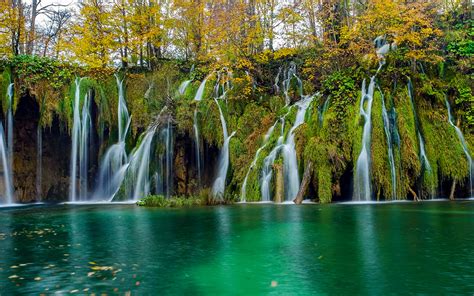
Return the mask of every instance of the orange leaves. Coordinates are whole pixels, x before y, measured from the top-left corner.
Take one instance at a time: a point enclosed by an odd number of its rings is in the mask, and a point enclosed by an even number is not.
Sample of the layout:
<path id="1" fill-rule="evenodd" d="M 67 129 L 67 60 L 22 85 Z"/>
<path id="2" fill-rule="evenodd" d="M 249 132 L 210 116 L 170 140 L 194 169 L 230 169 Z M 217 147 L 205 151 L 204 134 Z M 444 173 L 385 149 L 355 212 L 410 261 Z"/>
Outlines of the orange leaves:
<path id="1" fill-rule="evenodd" d="M 372 41 L 378 36 L 386 36 L 388 42 L 395 42 L 404 54 L 406 59 L 416 60 L 420 60 L 428 62 L 437 62 L 441 59 L 437 50 L 437 39 L 442 33 L 433 23 L 436 11 L 427 3 L 419 2 L 407 3 L 403 1 L 391 0 L 372 0 L 364 13 L 357 18 L 356 24 L 351 28 L 343 28 L 341 38 L 349 43 L 351 49 L 362 54 L 370 54 L 374 52 Z"/>

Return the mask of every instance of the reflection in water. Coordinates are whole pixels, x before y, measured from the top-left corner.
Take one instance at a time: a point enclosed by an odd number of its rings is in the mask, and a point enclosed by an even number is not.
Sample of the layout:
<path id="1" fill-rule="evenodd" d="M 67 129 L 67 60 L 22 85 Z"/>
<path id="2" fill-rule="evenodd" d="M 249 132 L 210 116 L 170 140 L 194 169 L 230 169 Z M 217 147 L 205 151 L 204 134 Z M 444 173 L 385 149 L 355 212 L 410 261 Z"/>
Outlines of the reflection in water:
<path id="1" fill-rule="evenodd" d="M 87 206 L 74 205 L 0 210 L 0 286 L 2 294 L 49 294 L 53 292 L 102 293 L 122 293 L 155 294 L 158 290 L 173 294 L 270 294 L 385 294 L 393 292 L 435 294 L 467 293 L 474 290 L 474 255 L 470 251 L 474 243 L 471 231 L 474 227 L 474 203 L 433 203 L 411 204 L 302 206 L 250 205 L 185 209 L 143 209 L 131 205 Z"/>
<path id="2" fill-rule="evenodd" d="M 373 211 L 375 207 L 363 205 L 355 209 L 357 238 L 358 251 L 356 253 L 360 255 L 361 273 L 360 279 L 365 290 L 364 294 L 373 294 L 377 292 L 376 287 L 377 286 L 372 284 L 377 281 L 384 282 L 383 279 L 384 273 L 379 264 L 380 257 L 379 256 L 379 249 L 377 245 L 379 237 L 377 237 L 374 215 Z"/>

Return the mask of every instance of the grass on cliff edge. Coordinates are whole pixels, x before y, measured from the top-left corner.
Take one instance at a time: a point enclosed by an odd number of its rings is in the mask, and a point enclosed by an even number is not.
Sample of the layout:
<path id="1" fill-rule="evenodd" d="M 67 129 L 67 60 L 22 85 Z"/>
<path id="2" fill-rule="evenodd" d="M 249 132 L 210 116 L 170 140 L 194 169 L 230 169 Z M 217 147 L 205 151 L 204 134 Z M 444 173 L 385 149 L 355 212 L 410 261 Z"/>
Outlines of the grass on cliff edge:
<path id="1" fill-rule="evenodd" d="M 208 205 L 212 205 L 225 204 L 232 203 L 228 200 L 222 200 L 210 199 L 199 197 L 181 197 L 179 196 L 167 198 L 161 195 L 151 195 L 137 201 L 136 203 L 138 206 L 151 207 L 171 208 L 176 207 L 186 207 Z"/>

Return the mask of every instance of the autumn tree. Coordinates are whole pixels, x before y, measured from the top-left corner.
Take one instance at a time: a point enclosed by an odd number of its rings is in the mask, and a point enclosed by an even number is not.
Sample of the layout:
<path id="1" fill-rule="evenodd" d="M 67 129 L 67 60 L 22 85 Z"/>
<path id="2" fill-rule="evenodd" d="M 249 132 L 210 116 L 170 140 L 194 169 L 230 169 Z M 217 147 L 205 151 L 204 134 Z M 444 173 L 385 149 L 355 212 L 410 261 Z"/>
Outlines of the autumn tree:
<path id="1" fill-rule="evenodd" d="M 114 39 L 113 29 L 112 25 L 111 8 L 110 4 L 101 0 L 86 0 L 82 2 L 77 22 L 71 28 L 72 37 L 69 44 L 64 45 L 66 49 L 70 50 L 76 59 L 92 67 L 106 67 L 112 60 L 112 55 L 117 47 L 117 43 Z"/>

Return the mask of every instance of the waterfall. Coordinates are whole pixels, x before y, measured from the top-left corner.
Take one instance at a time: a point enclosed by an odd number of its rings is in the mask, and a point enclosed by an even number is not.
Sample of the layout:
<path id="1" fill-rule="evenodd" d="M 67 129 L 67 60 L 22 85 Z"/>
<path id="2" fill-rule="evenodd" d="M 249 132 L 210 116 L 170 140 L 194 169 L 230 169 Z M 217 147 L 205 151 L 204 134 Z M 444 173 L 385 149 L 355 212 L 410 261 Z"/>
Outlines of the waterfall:
<path id="1" fill-rule="evenodd" d="M 179 87 L 179 94 L 183 95 L 185 92 L 187 88 L 191 82 L 193 80 L 186 80 L 182 82 Z"/>
<path id="2" fill-rule="evenodd" d="M 278 69 L 278 72 L 275 78 L 273 87 L 274 89 L 275 94 L 279 94 L 280 90 L 279 84 L 281 71 L 282 70 L 281 65 Z"/>
<path id="3" fill-rule="evenodd" d="M 82 111 L 81 126 L 81 132 L 79 144 L 79 158 L 80 168 L 79 166 L 80 174 L 79 172 L 80 180 L 80 200 L 84 200 L 87 198 L 88 188 L 88 172 L 89 156 L 90 136 L 92 132 L 92 122 L 90 114 L 90 100 L 88 95 L 86 94 L 84 99 Z"/>
<path id="4" fill-rule="evenodd" d="M 36 191 L 37 201 L 40 201 L 42 198 L 42 188 L 41 190 L 42 184 L 42 149 L 42 128 L 40 124 L 41 123 L 38 123 L 37 132 L 37 148 L 36 169 Z"/>
<path id="5" fill-rule="evenodd" d="M 156 131 L 156 127 L 151 127 L 145 134 L 142 139 L 139 146 L 132 154 L 130 158 L 130 163 L 128 167 L 127 174 L 133 181 L 133 201 L 143 197 L 147 196 L 150 192 L 149 176 L 149 172 L 150 154 L 152 141 Z"/>
<path id="6" fill-rule="evenodd" d="M 295 198 L 298 192 L 300 184 L 299 172 L 298 168 L 297 157 L 295 148 L 294 133 L 299 126 L 304 123 L 306 112 L 309 106 L 314 98 L 314 96 L 306 96 L 301 100 L 296 103 L 298 109 L 294 123 L 290 130 L 285 143 L 282 148 L 283 154 L 284 164 L 285 186 L 286 201 L 292 200 Z"/>
<path id="7" fill-rule="evenodd" d="M 286 105 L 288 105 L 291 103 L 291 99 L 288 94 L 291 84 L 292 79 L 294 78 L 297 80 L 298 86 L 298 90 L 301 97 L 303 96 L 302 93 L 302 82 L 300 78 L 296 75 L 296 64 L 293 62 L 291 62 L 286 72 L 284 72 L 284 79 L 282 82 L 283 93 L 284 93 Z"/>
<path id="8" fill-rule="evenodd" d="M 195 140 L 195 152 L 197 171 L 198 185 L 198 189 L 201 189 L 201 163 L 200 142 L 199 134 L 198 117 L 197 118 L 198 114 L 197 107 L 194 111 L 194 115 L 193 119 L 194 119 L 193 125 Z"/>
<path id="9" fill-rule="evenodd" d="M 465 140 L 462 132 L 458 126 L 454 123 L 454 120 L 451 112 L 451 108 L 449 103 L 447 99 L 445 100 L 448 113 L 448 120 L 450 124 L 455 130 L 458 137 L 461 145 L 466 156 L 467 160 L 469 164 L 469 171 L 470 193 L 470 197 L 474 196 L 473 195 L 473 163 L 471 155 L 469 149 Z"/>
<path id="10" fill-rule="evenodd" d="M 323 107 L 318 108 L 319 110 L 319 125 L 322 126 L 324 118 L 324 116 L 327 111 L 329 107 L 330 101 L 330 96 L 328 96 L 323 105 L 321 106 Z"/>
<path id="11" fill-rule="evenodd" d="M 384 129 L 387 141 L 387 151 L 389 162 L 391 175 L 392 191 L 392 200 L 397 200 L 397 186 L 396 175 L 395 162 L 393 150 L 393 146 L 391 132 L 391 127 L 388 113 L 386 109 L 384 97 L 382 91 L 378 86 L 378 89 L 381 95 L 382 107 L 382 116 L 384 127 Z"/>
<path id="12" fill-rule="evenodd" d="M 118 120 L 118 142 L 110 147 L 106 152 L 103 157 L 99 167 L 98 184 L 97 188 L 94 194 L 94 199 L 101 199 L 112 200 L 119 190 L 125 175 L 128 165 L 128 160 L 125 143 L 131 121 L 131 118 L 128 111 L 125 99 L 124 86 L 123 88 L 124 79 L 121 80 L 117 74 L 116 79 L 118 91 L 118 106 L 117 110 Z"/>
<path id="13" fill-rule="evenodd" d="M 119 76 L 116 73 L 116 79 L 118 87 L 118 97 L 119 95 L 118 102 L 118 124 L 119 132 L 118 136 L 119 142 L 125 141 L 131 121 L 131 118 L 128 111 L 125 99 L 125 94 L 123 85 L 124 79 L 120 80 Z"/>
<path id="14" fill-rule="evenodd" d="M 264 160 L 262 170 L 260 182 L 260 188 L 262 197 L 262 201 L 266 202 L 271 201 L 271 182 L 273 174 L 273 165 L 279 153 L 283 147 L 285 125 L 285 121 L 286 117 L 290 112 L 293 106 L 291 106 L 286 114 L 279 119 L 281 125 L 280 130 L 280 135 L 275 146 L 267 156 Z"/>
<path id="15" fill-rule="evenodd" d="M 386 48 L 387 42 L 385 36 L 379 36 L 374 40 L 374 44 L 379 63 L 376 73 L 371 78 L 368 88 L 366 88 L 366 81 L 364 78 L 362 85 L 360 108 L 360 114 L 364 121 L 362 139 L 362 146 L 356 164 L 354 179 L 354 189 L 353 200 L 358 201 L 370 201 L 372 195 L 370 169 L 371 169 L 371 133 L 372 127 L 371 118 L 371 114 L 375 84 L 375 78 L 385 63 L 385 55 L 396 45 L 392 43 L 393 47 L 390 45 Z"/>
<path id="16" fill-rule="evenodd" d="M 9 165 L 7 153 L 7 148 L 3 126 L 3 125 L 0 121 L 0 153 L 1 163 L 3 175 L 4 199 L 6 204 L 11 204 L 14 202 L 13 197 L 13 192 L 14 192 L 12 180 L 10 173 L 11 171 Z"/>
<path id="17" fill-rule="evenodd" d="M 268 141 L 273 133 L 274 129 L 278 123 L 279 122 L 278 120 L 269 128 L 264 137 L 264 140 L 262 146 L 257 150 L 253 160 L 246 174 L 242 185 L 241 192 L 241 201 L 245 202 L 246 200 L 246 188 L 249 175 L 252 170 L 255 166 L 257 162 L 259 156 L 262 150 L 268 145 Z"/>
<path id="18" fill-rule="evenodd" d="M 263 163 L 261 182 L 260 186 L 262 197 L 262 201 L 266 202 L 267 201 L 271 201 L 271 182 L 273 174 L 273 165 L 279 153 L 283 146 L 284 134 L 285 133 L 281 133 L 277 141 L 276 145 L 269 154 L 264 160 L 264 165 Z"/>
<path id="19" fill-rule="evenodd" d="M 217 105 L 219 110 L 221 123 L 223 132 L 223 138 L 224 142 L 219 155 L 217 175 L 213 185 L 212 190 L 213 196 L 221 200 L 223 199 L 224 191 L 225 191 L 226 179 L 229 163 L 229 143 L 235 132 L 228 136 L 227 125 L 221 108 L 216 98 L 214 100 Z"/>
<path id="20" fill-rule="evenodd" d="M 70 172 L 70 186 L 69 201 L 76 201 L 77 197 L 76 196 L 77 192 L 76 188 L 77 184 L 77 167 L 78 149 L 80 138 L 81 128 L 80 105 L 80 85 L 83 78 L 76 78 L 75 83 L 75 94 L 73 108 L 73 119 L 72 138 L 72 142 Z"/>
<path id="21" fill-rule="evenodd" d="M 201 101 L 203 97 L 206 83 L 207 83 L 207 81 L 212 74 L 211 72 L 201 83 L 195 95 L 194 100 L 199 101 Z"/>
<path id="22" fill-rule="evenodd" d="M 104 155 L 99 167 L 98 186 L 94 194 L 94 199 L 101 199 L 112 200 L 120 188 L 125 175 L 126 170 L 128 166 L 125 146 L 125 142 L 120 142 L 111 146 Z"/>
<path id="23" fill-rule="evenodd" d="M 354 200 L 361 201 L 370 201 L 371 199 L 370 163 L 371 135 L 371 113 L 375 82 L 375 74 L 371 79 L 368 88 L 366 88 L 366 83 L 365 78 L 362 84 L 362 89 L 360 107 L 360 114 L 364 120 L 362 140 L 362 147 L 356 163 L 354 191 Z"/>
<path id="24" fill-rule="evenodd" d="M 7 153 L 10 172 L 10 176 L 13 180 L 13 98 L 14 92 L 13 94 L 14 83 L 10 83 L 8 87 L 7 92 L 7 140 L 8 155 Z"/>

